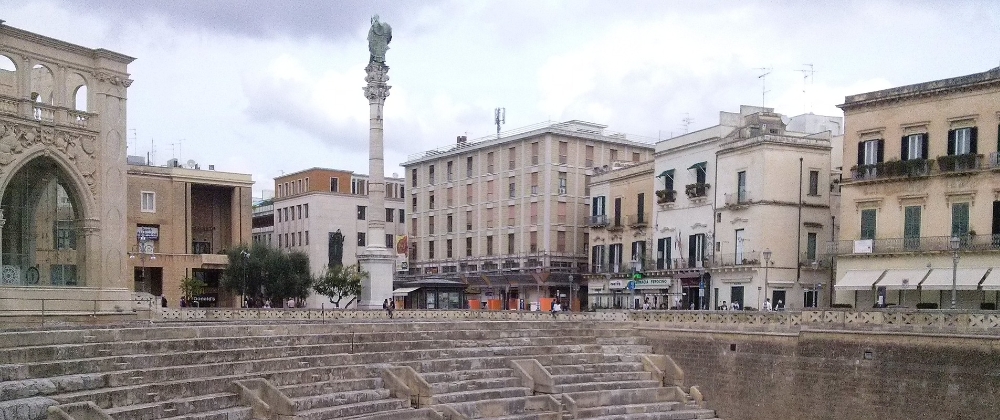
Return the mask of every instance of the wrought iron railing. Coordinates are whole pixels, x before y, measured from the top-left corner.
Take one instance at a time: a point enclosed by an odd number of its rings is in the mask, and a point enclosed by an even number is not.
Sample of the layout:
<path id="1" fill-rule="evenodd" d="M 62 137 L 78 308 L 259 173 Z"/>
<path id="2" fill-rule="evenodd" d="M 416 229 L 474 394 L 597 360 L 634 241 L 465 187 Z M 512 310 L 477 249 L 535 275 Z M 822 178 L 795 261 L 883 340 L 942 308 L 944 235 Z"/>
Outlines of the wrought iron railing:
<path id="1" fill-rule="evenodd" d="M 866 240 L 845 240 L 832 242 L 830 246 L 830 252 L 839 255 L 862 254 L 882 254 L 916 252 L 932 252 L 951 251 L 951 236 L 932 236 L 930 237 L 893 238 L 881 238 Z M 1000 250 L 1000 234 L 985 235 L 964 235 L 960 237 L 959 246 L 959 252 L 971 252 L 996 251 Z"/>

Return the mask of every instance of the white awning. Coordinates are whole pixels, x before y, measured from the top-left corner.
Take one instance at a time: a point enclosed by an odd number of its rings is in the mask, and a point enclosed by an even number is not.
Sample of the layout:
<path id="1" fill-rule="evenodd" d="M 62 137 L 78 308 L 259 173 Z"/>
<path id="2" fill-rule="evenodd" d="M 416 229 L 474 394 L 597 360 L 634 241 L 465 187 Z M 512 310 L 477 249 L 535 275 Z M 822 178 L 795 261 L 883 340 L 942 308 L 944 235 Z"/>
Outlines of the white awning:
<path id="1" fill-rule="evenodd" d="M 956 283 L 955 285 L 957 290 L 977 290 L 980 282 L 987 273 L 988 268 L 959 268 L 956 273 L 955 277 Z M 953 278 L 953 268 L 933 268 L 929 276 L 921 284 L 922 290 L 951 290 Z"/>
<path id="2" fill-rule="evenodd" d="M 980 285 L 983 290 L 1000 290 L 1000 268 L 993 267 L 987 276 Z"/>
<path id="3" fill-rule="evenodd" d="M 886 270 L 848 270 L 837 282 L 835 286 L 837 290 L 868 290 L 872 288 L 875 282 L 879 280 Z"/>
<path id="4" fill-rule="evenodd" d="M 421 287 L 412 287 L 410 288 L 401 288 L 393 290 L 393 295 L 394 297 L 399 296 L 406 296 L 410 293 L 414 291 L 419 289 Z"/>
<path id="5" fill-rule="evenodd" d="M 928 275 L 929 269 L 924 268 L 918 269 L 892 269 L 888 270 L 875 286 L 880 287 L 885 287 L 890 290 L 910 289 L 915 290 L 917 286 Z M 904 280 L 906 281 L 904 285 Z"/>

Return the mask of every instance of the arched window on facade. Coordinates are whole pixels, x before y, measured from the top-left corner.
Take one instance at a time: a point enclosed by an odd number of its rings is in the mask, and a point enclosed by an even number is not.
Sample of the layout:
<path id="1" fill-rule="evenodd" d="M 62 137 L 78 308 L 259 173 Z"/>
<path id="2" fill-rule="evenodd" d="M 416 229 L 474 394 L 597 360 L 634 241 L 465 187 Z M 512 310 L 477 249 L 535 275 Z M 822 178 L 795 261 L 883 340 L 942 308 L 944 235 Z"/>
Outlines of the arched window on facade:
<path id="1" fill-rule="evenodd" d="M 16 67 L 13 61 L 8 57 L 0 54 L 0 96 L 17 97 L 17 84 Z"/>
<path id="2" fill-rule="evenodd" d="M 86 81 L 79 73 L 70 73 L 67 78 L 67 87 L 69 95 L 66 96 L 71 100 L 72 108 L 78 111 L 89 112 L 88 105 L 88 90 Z"/>

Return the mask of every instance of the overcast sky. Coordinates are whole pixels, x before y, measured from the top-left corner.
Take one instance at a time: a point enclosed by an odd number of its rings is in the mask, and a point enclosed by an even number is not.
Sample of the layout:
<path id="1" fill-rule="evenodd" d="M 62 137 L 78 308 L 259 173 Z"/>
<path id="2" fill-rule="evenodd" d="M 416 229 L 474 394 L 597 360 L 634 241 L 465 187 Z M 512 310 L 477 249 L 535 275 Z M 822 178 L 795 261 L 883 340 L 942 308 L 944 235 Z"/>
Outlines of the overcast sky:
<path id="1" fill-rule="evenodd" d="M 882 1 L 545 1 L 272 1 L 0 0 L 0 17 L 5 24 L 93 48 L 105 48 L 138 58 L 128 67 L 133 79 L 128 102 L 129 154 L 146 155 L 154 143 L 156 165 L 174 156 L 226 171 L 252 173 L 256 191 L 273 188 L 274 176 L 316 166 L 367 172 L 368 104 L 362 92 L 368 56 L 366 36 L 373 13 L 393 26 L 393 37 L 387 57 L 392 90 L 385 107 L 386 174 L 399 173 L 408 154 L 453 143 L 457 134 L 476 138 L 494 133 L 493 109 L 506 107 L 506 130 L 541 122 L 580 119 L 608 125 L 611 130 L 663 139 L 685 133 L 685 117 L 690 131 L 718 124 L 718 111 L 737 111 L 740 104 L 762 104 L 761 68 L 770 68 L 764 105 L 790 116 L 809 112 L 837 116 L 845 95 L 985 71 L 1000 64 L 1000 1 Z M 812 64 L 816 73 L 805 78 L 806 64 Z"/>

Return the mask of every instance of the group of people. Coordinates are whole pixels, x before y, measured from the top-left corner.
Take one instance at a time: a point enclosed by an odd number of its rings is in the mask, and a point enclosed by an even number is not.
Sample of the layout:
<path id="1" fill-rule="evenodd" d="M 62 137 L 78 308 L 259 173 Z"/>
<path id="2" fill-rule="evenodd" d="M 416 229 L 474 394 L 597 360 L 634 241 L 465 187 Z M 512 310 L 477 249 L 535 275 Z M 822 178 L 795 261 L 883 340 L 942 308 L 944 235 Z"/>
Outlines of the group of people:
<path id="1" fill-rule="evenodd" d="M 769 298 L 765 300 L 761 309 L 763 311 L 779 311 L 784 310 L 784 305 L 782 300 L 778 300 L 773 306 Z M 739 302 L 733 302 L 728 306 L 726 301 L 722 301 L 722 304 L 718 308 L 718 310 L 740 310 L 742 309 Z"/>
<path id="2" fill-rule="evenodd" d="M 390 319 L 393 318 L 393 312 L 395 309 L 395 305 L 394 300 L 386 299 L 385 299 L 383 303 L 383 309 L 387 311 L 388 316 Z"/>

